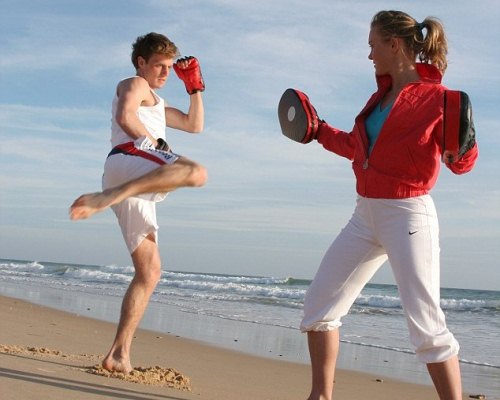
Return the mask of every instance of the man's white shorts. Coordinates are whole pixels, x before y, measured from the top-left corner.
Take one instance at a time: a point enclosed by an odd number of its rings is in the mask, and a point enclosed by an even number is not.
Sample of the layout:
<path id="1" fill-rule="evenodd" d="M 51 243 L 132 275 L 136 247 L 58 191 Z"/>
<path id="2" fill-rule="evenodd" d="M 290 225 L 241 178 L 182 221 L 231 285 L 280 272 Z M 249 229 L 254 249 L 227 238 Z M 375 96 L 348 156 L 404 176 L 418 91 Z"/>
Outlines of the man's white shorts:
<path id="1" fill-rule="evenodd" d="M 102 184 L 103 190 L 117 186 L 142 176 L 165 164 L 173 164 L 179 159 L 179 155 L 169 152 L 155 150 L 148 138 L 140 138 L 135 141 L 116 146 L 110 153 L 105 163 Z M 165 199 L 168 193 L 147 193 L 131 197 L 112 207 L 117 217 L 128 250 L 132 254 L 139 245 L 148 235 L 153 234 L 156 242 L 158 227 L 156 216 L 156 203 Z"/>

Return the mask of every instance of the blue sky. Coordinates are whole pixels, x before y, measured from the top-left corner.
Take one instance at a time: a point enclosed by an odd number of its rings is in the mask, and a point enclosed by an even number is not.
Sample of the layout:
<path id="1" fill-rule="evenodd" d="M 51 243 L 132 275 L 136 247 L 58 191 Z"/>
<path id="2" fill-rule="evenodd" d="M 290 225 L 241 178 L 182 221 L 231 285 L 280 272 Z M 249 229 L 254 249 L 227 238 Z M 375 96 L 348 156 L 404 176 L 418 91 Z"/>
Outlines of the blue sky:
<path id="1" fill-rule="evenodd" d="M 499 63 L 500 9 L 496 1 L 351 1 L 217 0 L 168 2 L 159 0 L 4 1 L 0 18 L 0 186 L 0 257 L 74 263 L 131 265 L 112 211 L 103 212 L 86 221 L 73 222 L 68 219 L 68 207 L 79 194 L 99 190 L 103 163 L 109 148 L 110 104 L 118 80 L 135 74 L 130 59 L 130 46 L 137 36 L 152 31 L 164 33 L 176 43 L 183 54 L 199 57 L 207 88 L 204 94 L 206 113 L 205 131 L 199 136 L 168 130 L 167 138 L 174 150 L 207 166 L 210 182 L 202 189 L 184 189 L 171 194 L 158 208 L 159 242 L 166 269 L 304 278 L 312 278 L 327 247 L 352 214 L 355 198 L 355 183 L 349 161 L 324 151 L 317 143 L 302 146 L 281 136 L 276 110 L 280 96 L 287 87 L 299 88 L 309 95 L 322 119 L 349 132 L 355 117 L 375 88 L 372 63 L 368 59 L 367 37 L 371 18 L 380 9 L 402 9 L 421 21 L 428 14 L 442 19 L 449 39 L 449 67 L 443 82 L 450 88 L 467 91 L 472 101 L 481 155 L 474 171 L 457 177 L 444 168 L 433 193 L 440 217 L 442 257 L 442 286 L 497 289 L 500 281 L 500 168 L 497 154 L 500 149 L 500 121 L 498 110 L 500 87 Z M 185 110 L 189 102 L 182 83 L 173 75 L 160 94 L 172 105 Z M 393 283 L 389 267 L 385 266 L 375 277 L 376 282 Z"/>

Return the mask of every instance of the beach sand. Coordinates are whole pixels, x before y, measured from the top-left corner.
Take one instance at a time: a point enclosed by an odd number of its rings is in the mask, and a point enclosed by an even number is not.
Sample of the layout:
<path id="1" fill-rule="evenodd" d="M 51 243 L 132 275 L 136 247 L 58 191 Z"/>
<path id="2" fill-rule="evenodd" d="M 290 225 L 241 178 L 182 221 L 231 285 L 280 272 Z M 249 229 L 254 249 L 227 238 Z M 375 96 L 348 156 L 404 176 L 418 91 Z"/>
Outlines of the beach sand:
<path id="1" fill-rule="evenodd" d="M 1 396 L 2 400 L 35 399 L 131 399 L 135 400 L 158 399 L 189 400 L 193 399 L 212 400 L 278 400 L 307 399 L 310 381 L 310 371 L 308 365 L 255 356 L 206 344 L 177 336 L 157 333 L 145 330 L 138 330 L 132 346 L 132 362 L 135 368 L 134 373 L 125 380 L 123 376 L 103 376 L 99 367 L 100 361 L 113 340 L 116 328 L 114 324 L 40 306 L 17 299 L 0 296 L 0 378 Z M 335 398 L 347 400 L 438 399 L 432 387 L 407 383 L 384 377 L 338 369 L 336 379 Z"/>

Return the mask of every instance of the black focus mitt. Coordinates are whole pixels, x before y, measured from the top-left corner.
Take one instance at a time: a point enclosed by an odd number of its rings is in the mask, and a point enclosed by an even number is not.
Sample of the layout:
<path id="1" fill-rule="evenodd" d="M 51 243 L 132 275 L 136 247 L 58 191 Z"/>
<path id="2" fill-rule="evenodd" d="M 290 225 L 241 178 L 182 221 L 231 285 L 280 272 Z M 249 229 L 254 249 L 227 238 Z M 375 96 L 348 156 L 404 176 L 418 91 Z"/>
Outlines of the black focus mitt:
<path id="1" fill-rule="evenodd" d="M 317 134 L 320 122 L 316 111 L 310 102 L 308 96 L 297 90 L 289 88 L 283 94 L 279 102 L 278 109 L 278 116 L 282 132 L 285 136 L 294 141 L 301 143 L 308 143 L 315 139 Z"/>
<path id="2" fill-rule="evenodd" d="M 442 154 L 443 162 L 450 164 L 457 161 L 475 145 L 475 130 L 473 120 L 471 103 L 468 95 L 463 91 L 446 90 L 444 94 L 444 107 L 443 152 Z"/>

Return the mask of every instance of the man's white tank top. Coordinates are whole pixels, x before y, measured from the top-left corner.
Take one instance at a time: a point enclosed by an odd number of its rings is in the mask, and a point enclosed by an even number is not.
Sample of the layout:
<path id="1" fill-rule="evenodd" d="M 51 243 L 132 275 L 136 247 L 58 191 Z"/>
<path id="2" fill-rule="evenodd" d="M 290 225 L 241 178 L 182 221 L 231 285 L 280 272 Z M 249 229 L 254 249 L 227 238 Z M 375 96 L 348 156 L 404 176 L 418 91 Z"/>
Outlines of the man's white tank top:
<path id="1" fill-rule="evenodd" d="M 157 103 L 153 106 L 140 106 L 137 112 L 137 115 L 140 120 L 145 126 L 148 131 L 155 139 L 160 138 L 165 139 L 166 120 L 165 117 L 165 101 L 153 91 L 151 91 Z M 129 142 L 133 140 L 120 126 L 116 121 L 116 115 L 118 100 L 118 96 L 115 94 L 112 104 L 111 135 L 111 143 L 112 147 Z"/>

